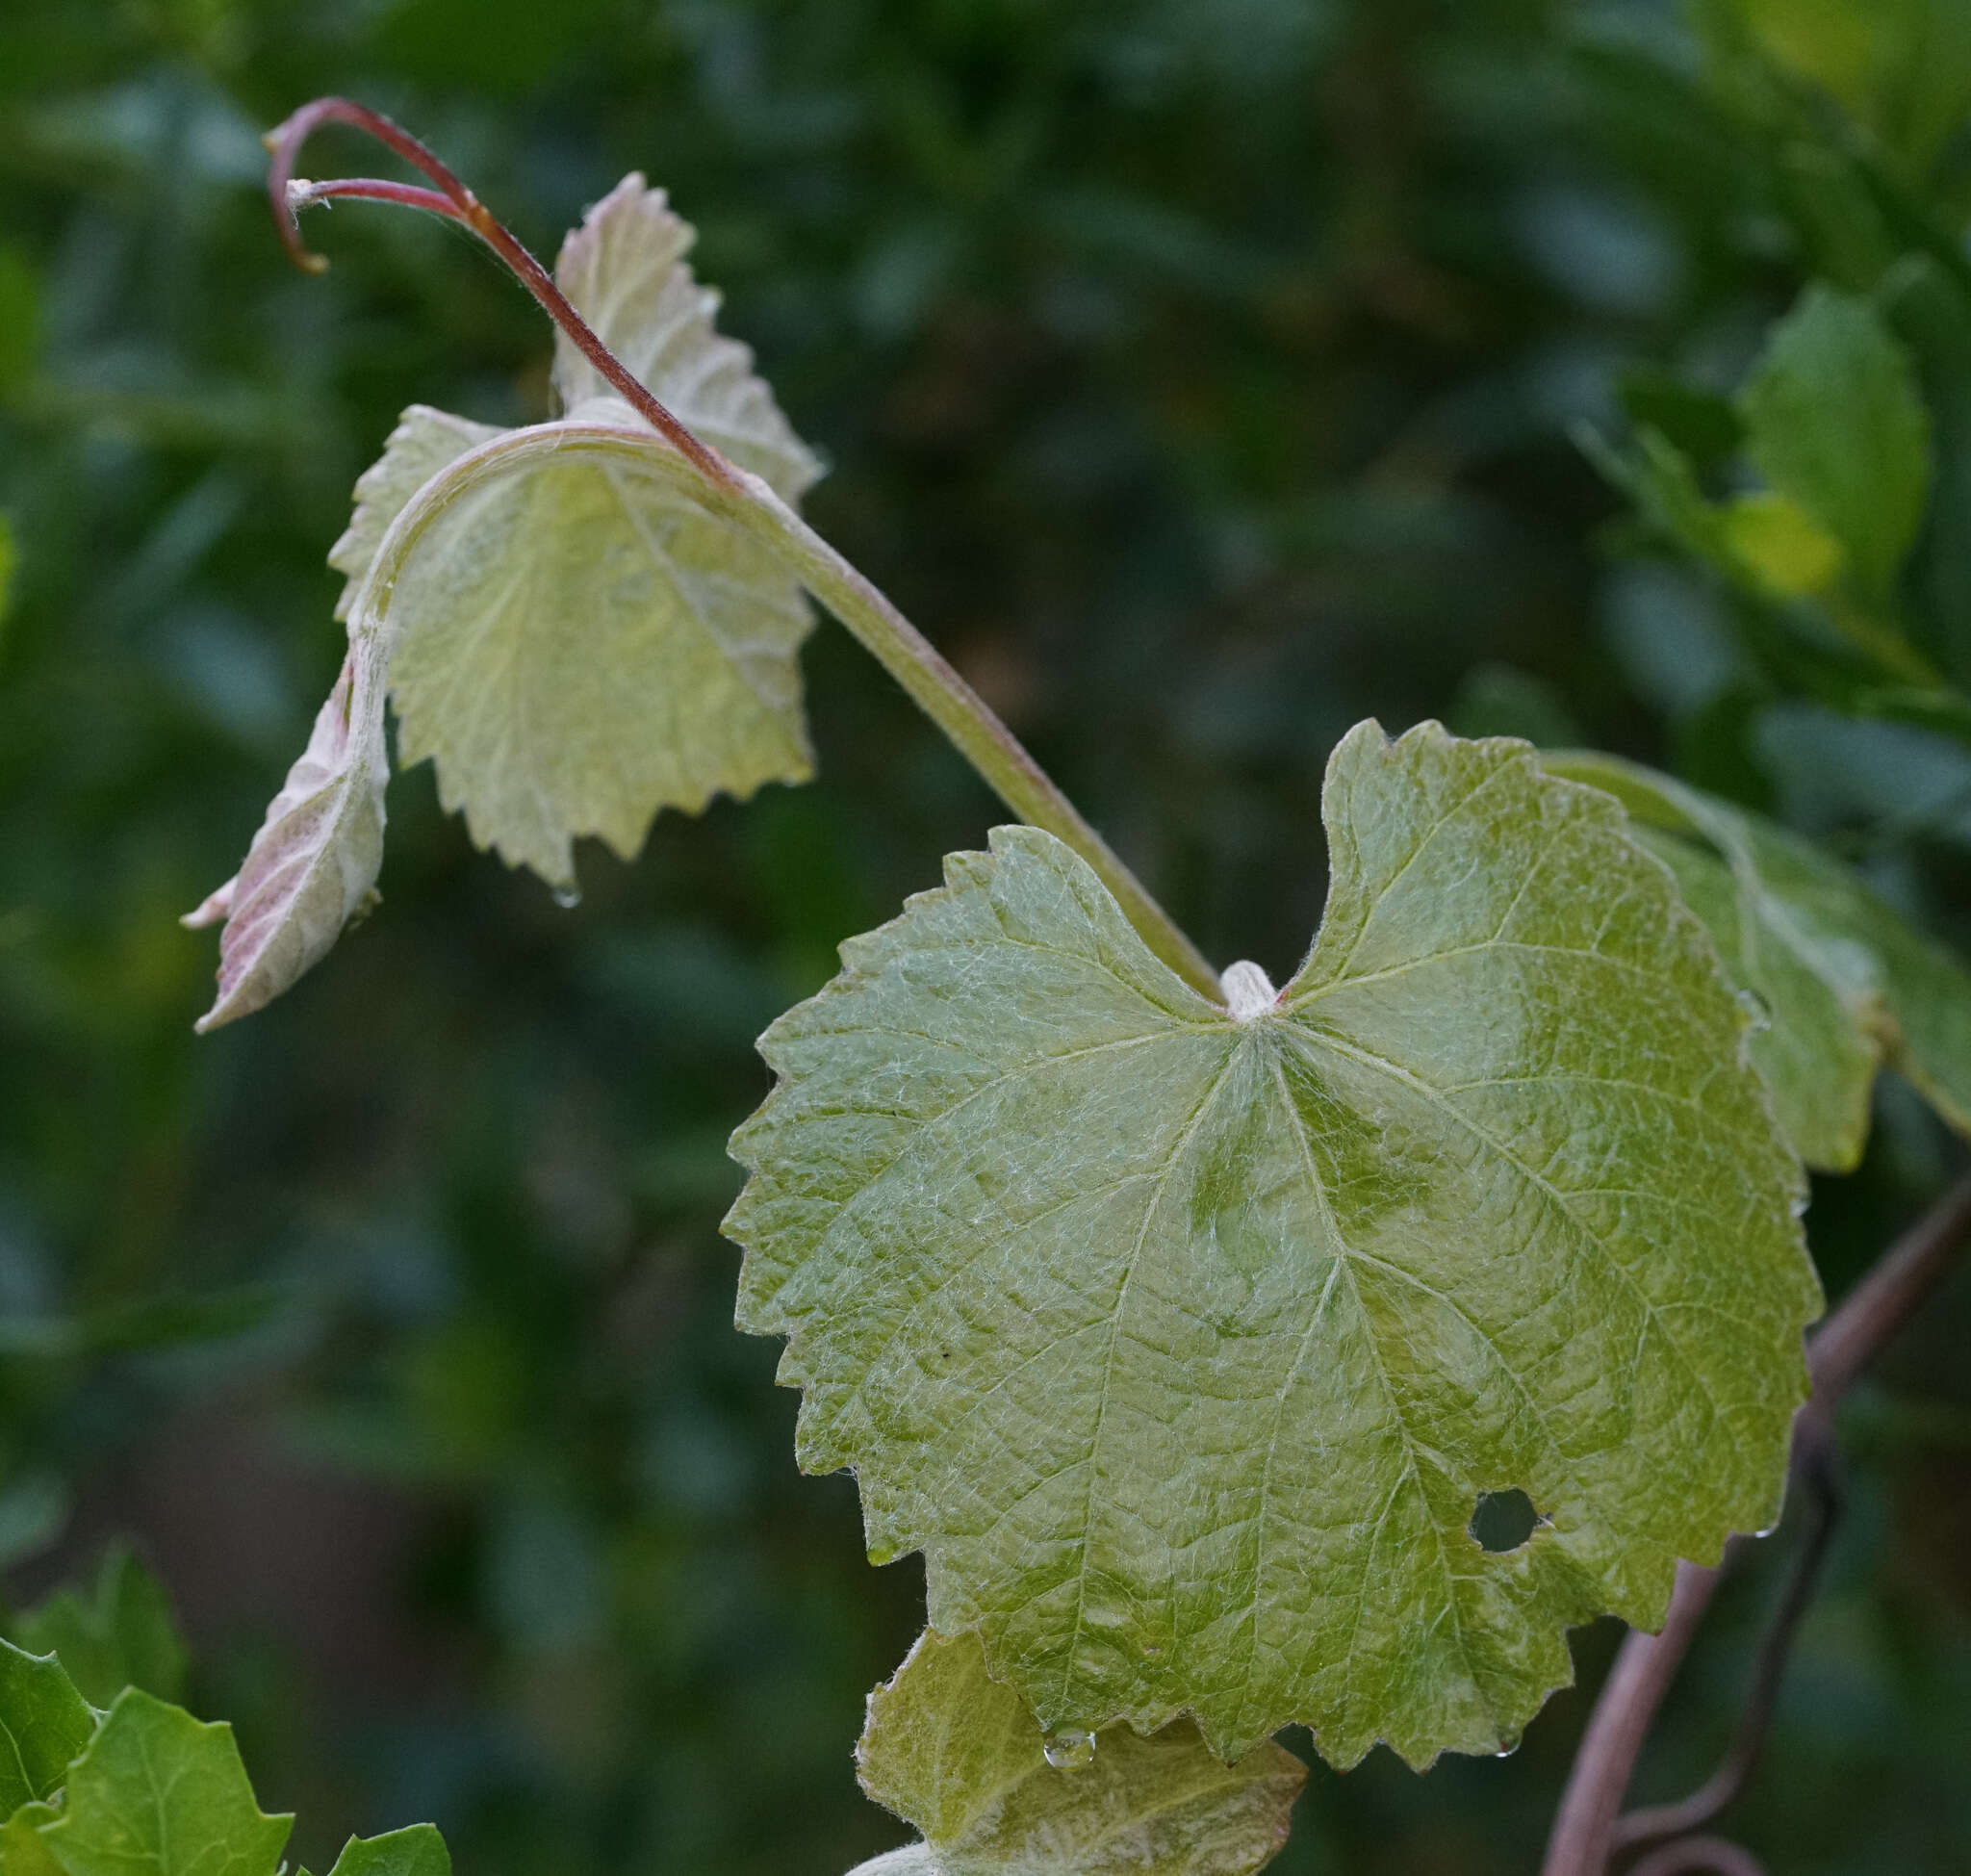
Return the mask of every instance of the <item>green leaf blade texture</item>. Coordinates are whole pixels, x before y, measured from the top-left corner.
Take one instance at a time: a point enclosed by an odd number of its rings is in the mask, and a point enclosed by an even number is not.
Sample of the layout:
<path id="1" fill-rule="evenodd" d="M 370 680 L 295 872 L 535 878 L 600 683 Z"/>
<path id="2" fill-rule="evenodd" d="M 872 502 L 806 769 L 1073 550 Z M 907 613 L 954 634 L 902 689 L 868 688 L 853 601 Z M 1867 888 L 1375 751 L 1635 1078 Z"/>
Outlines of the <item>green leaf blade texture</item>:
<path id="1" fill-rule="evenodd" d="M 1768 1019 L 1753 1040 L 1752 1057 L 1769 1085 L 1779 1120 L 1805 1161 L 1832 1171 L 1851 1170 L 1860 1160 L 1868 1132 L 1870 1094 L 1877 1069 L 1885 1063 L 1904 1072 L 1958 1132 L 1971 1135 L 1971 975 L 1946 948 L 1919 932 L 1848 868 L 1779 825 L 1634 763 L 1592 752 L 1543 755 L 1544 768 L 1605 789 L 1625 805 L 1641 837 L 1672 867 L 1690 906 L 1711 932 L 1729 978 L 1753 997 Z"/>
<path id="2" fill-rule="evenodd" d="M 69 1762 L 83 1751 L 94 1730 L 95 1716 L 55 1657 L 30 1653 L 0 1639 L 0 1817 L 9 1816 L 21 1807 L 46 1798 L 65 1782 Z"/>
<path id="3" fill-rule="evenodd" d="M 63 1816 L 40 1829 L 40 1839 L 67 1876 L 274 1876 L 293 1817 L 266 1815 L 258 1807 L 228 1725 L 200 1723 L 183 1710 L 132 1687 L 120 1696 L 69 1775 Z"/>
<path id="4" fill-rule="evenodd" d="M 591 833 L 632 859 L 660 807 L 699 811 L 718 790 L 745 799 L 766 781 L 805 782 L 812 770 L 801 701 L 798 651 L 812 619 L 797 582 L 748 534 L 693 501 L 674 452 L 621 406 L 618 421 L 571 420 L 508 434 L 463 457 L 422 491 L 393 529 L 394 564 L 371 604 L 387 637 L 402 762 L 435 758 L 442 802 L 465 815 L 474 839 L 557 885 L 573 884 L 573 837 Z"/>
<path id="5" fill-rule="evenodd" d="M 924 1843 L 877 1861 L 886 1868 L 918 1868 L 933 1876 L 1241 1876 L 1262 1867 L 1284 1844 L 1305 1769 L 1291 1754 L 1267 1741 L 1229 1767 L 1209 1751 L 1193 1725 L 1184 1719 L 1148 1737 L 1121 1725 L 1102 1731 L 1083 1763 L 1058 1768 L 1048 1760 L 1040 1729 L 1017 1692 L 989 1677 L 977 1636 L 944 1637 L 927 1630 L 891 1681 L 869 1696 L 867 1722 L 856 1755 L 864 1791 L 924 1833 Z"/>
<path id="6" fill-rule="evenodd" d="M 1884 602 L 1923 519 L 1931 479 L 1930 424 L 1910 357 L 1867 303 L 1816 285 L 1774 330 L 1763 357 L 1740 396 L 1749 454 L 1771 487 L 1821 524 L 1840 544 L 1864 598 Z"/>
<path id="7" fill-rule="evenodd" d="M 1310 960 L 1273 1007 L 1238 1022 L 1157 964 L 1083 862 L 1037 830 L 1002 829 L 891 925 L 844 947 L 844 974 L 762 1039 L 781 1085 L 732 1148 L 755 1174 L 727 1225 L 744 1246 L 739 1325 L 790 1337 L 781 1377 L 804 1389 L 798 1453 L 807 1470 L 857 1469 L 872 1556 L 925 1551 L 934 1628 L 982 1632 L 989 1658 L 1051 1726 L 1157 1728 L 1187 1709 L 1226 1758 L 1295 1720 L 1343 1766 L 1384 1737 L 1410 1761 L 1506 1745 L 1569 1671 L 1564 1630 L 1606 1609 L 1647 1626 L 1661 1618 L 1677 1557 L 1715 1558 L 1728 1532 L 1766 1526 L 1779 1508 L 1790 1415 L 1805 1392 L 1800 1332 L 1821 1305 L 1795 1215 L 1801 1181 L 1745 1056 L 1747 1023 L 1702 929 L 1605 797 L 1543 777 L 1523 743 L 1462 743 L 1430 725 L 1392 744 L 1365 724 L 1333 756 L 1324 804 L 1335 877 Z M 1545 1520 L 1517 1552 L 1486 1554 L 1467 1532 L 1478 1494 L 1518 1487 Z"/>

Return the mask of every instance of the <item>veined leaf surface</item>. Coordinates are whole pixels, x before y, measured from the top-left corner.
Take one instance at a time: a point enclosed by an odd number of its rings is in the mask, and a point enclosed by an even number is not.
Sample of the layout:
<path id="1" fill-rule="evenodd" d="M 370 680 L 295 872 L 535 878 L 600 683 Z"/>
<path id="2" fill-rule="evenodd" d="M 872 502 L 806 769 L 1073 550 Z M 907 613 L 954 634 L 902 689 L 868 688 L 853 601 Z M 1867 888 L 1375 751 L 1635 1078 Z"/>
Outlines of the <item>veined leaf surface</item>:
<path id="1" fill-rule="evenodd" d="M 1602 787 L 1625 804 L 1643 839 L 1675 870 L 1688 903 L 1710 929 L 1729 977 L 1755 996 L 1770 1019 L 1752 1041 L 1752 1057 L 1767 1080 L 1779 1119 L 1803 1158 L 1812 1165 L 1846 1171 L 1858 1162 L 1866 1140 L 1872 1081 L 1884 1058 L 1906 1074 L 1958 1131 L 1971 1133 L 1971 976 L 1945 948 L 1921 934 L 1848 868 L 1783 828 L 1640 765 L 1592 752 L 1543 755 L 1546 770 Z"/>
<path id="2" fill-rule="evenodd" d="M 269 1815 L 260 1812 L 228 1725 L 200 1723 L 185 1711 L 132 1687 L 120 1696 L 69 1774 L 62 1816 L 40 1828 L 39 1838 L 67 1876 L 273 1876 L 293 1821 L 289 1815 Z"/>
<path id="3" fill-rule="evenodd" d="M 1284 1844 L 1305 1767 L 1289 1753 L 1267 1741 L 1229 1767 L 1209 1752 L 1192 1722 L 1181 1719 L 1149 1737 L 1116 1725 L 1090 1738 L 1052 1741 L 1059 1767 L 1050 1761 L 1046 1739 L 1019 1694 L 990 1677 L 976 1634 L 946 1638 L 927 1630 L 891 1681 L 869 1696 L 867 1722 L 857 1751 L 858 1774 L 865 1792 L 920 1830 L 924 1840 L 864 1864 L 866 1876 L 1242 1876 L 1263 1866 Z"/>
<path id="4" fill-rule="evenodd" d="M 1194 993 L 1150 954 L 1087 865 L 1044 833 L 1003 828 L 887 927 L 845 945 L 843 974 L 762 1039 L 781 1084 L 732 1148 L 754 1173 L 727 1226 L 744 1246 L 739 1324 L 790 1337 L 781 1375 L 804 1390 L 798 1454 L 807 1470 L 857 1469 L 873 1556 L 925 1552 L 933 1626 L 982 1632 L 989 1659 L 1051 1727 L 1160 1726 L 1188 1709 L 1223 1758 L 1297 1720 L 1344 1766 L 1383 1736 L 1410 1761 L 1507 1744 L 1569 1670 L 1564 1630 L 1606 1609 L 1647 1627 L 1661 1619 L 1677 1558 L 1715 1559 L 1728 1533 L 1770 1524 L 1780 1502 L 1790 1418 L 1806 1387 L 1800 1333 L 1821 1305 L 1795 1215 L 1803 1184 L 1745 1052 L 1749 1021 L 1667 870 L 1634 842 L 1607 796 L 1543 775 L 1526 744 L 1458 741 L 1430 724 L 1391 744 L 1369 723 L 1339 745 L 1325 788 L 1332 877 L 1327 915 L 1306 964 L 1273 1001 L 1239 973 L 1238 1017 Z M 1481 1493 L 1525 1491 L 1543 1520 L 1518 1550 L 1488 1553 L 1468 1533 Z"/>
<path id="5" fill-rule="evenodd" d="M 568 421 L 508 433 L 462 457 L 425 487 L 393 526 L 388 572 L 365 602 L 389 644 L 402 761 L 436 758 L 441 800 L 464 813 L 474 839 L 558 885 L 573 882 L 572 837 L 592 833 L 631 858 L 661 806 L 700 810 L 716 790 L 746 797 L 766 780 L 803 781 L 811 773 L 796 655 L 812 619 L 796 580 L 747 533 L 699 504 L 675 451 L 610 399 Z"/>

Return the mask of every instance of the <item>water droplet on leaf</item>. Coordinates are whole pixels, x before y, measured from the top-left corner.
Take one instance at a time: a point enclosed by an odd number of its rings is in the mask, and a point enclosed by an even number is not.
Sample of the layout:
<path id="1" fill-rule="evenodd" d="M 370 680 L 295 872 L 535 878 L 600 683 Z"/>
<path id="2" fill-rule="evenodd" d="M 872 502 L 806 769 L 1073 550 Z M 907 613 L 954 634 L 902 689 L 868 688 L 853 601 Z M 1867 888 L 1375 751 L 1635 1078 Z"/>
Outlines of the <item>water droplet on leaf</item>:
<path id="1" fill-rule="evenodd" d="M 1750 1019 L 1750 1027 L 1754 1034 L 1771 1028 L 1772 1018 L 1770 1006 L 1764 996 L 1754 989 L 1741 988 L 1736 993 L 1738 1003 Z"/>
<path id="2" fill-rule="evenodd" d="M 1093 1761 L 1096 1746 L 1094 1735 L 1084 1729 L 1059 1729 L 1046 1735 L 1043 1744 L 1043 1754 L 1048 1764 L 1055 1769 L 1068 1771 L 1085 1769 Z"/>
<path id="3" fill-rule="evenodd" d="M 581 893 L 577 886 L 568 886 L 554 888 L 553 897 L 555 904 L 564 910 L 574 910 L 581 904 Z"/>
<path id="4" fill-rule="evenodd" d="M 1522 1741 L 1517 1735 L 1501 1739 L 1493 1756 L 1501 1760 L 1511 1758 L 1518 1750 Z"/>

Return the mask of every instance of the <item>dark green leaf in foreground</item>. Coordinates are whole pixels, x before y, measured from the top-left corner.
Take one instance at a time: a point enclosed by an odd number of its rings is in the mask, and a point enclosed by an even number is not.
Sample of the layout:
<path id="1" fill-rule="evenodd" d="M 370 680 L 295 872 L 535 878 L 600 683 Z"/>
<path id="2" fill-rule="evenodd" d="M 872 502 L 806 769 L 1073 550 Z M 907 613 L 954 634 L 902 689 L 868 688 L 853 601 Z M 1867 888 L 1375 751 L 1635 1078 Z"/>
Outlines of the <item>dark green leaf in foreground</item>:
<path id="1" fill-rule="evenodd" d="M 10 1816 L 17 1808 L 44 1798 L 64 1784 L 70 1761 L 86 1747 L 96 1718 L 58 1660 L 51 1656 L 32 1655 L 0 1639 L 0 1816 Z"/>
<path id="2" fill-rule="evenodd" d="M 15 1631 L 24 1644 L 35 1650 L 55 1652 L 81 1692 L 99 1707 L 108 1708 L 125 1686 L 137 1686 L 166 1701 L 177 1701 L 183 1696 L 188 1656 L 166 1591 L 125 1544 L 117 1543 L 104 1553 L 92 1590 L 58 1589 L 17 1620 Z"/>
<path id="3" fill-rule="evenodd" d="M 1045 1737 L 1017 1693 L 988 1677 L 982 1646 L 974 1634 L 946 1639 L 927 1630 L 891 1681 L 869 1697 L 867 1724 L 858 1748 L 858 1775 L 866 1792 L 921 1831 L 924 1840 L 863 1865 L 874 1876 L 1242 1876 L 1261 1867 L 1283 1846 L 1305 1768 L 1290 1753 L 1267 1741 L 1229 1768 L 1208 1750 L 1191 1721 L 1180 1719 L 1149 1737 L 1116 1725 L 1095 1736 Z"/>
<path id="4" fill-rule="evenodd" d="M 1154 959 L 1086 864 L 1044 833 L 1003 828 L 887 927 L 844 946 L 844 972 L 762 1039 L 780 1086 L 733 1144 L 754 1174 L 728 1225 L 745 1246 L 740 1325 L 790 1337 L 781 1378 L 803 1388 L 801 1463 L 858 1471 L 872 1555 L 925 1552 L 933 1626 L 983 1632 L 988 1657 L 1051 1727 L 1160 1726 L 1188 1709 L 1225 1758 L 1296 1720 L 1344 1766 L 1384 1736 L 1409 1760 L 1508 1744 L 1570 1668 L 1564 1630 L 1606 1609 L 1648 1627 L 1661 1618 L 1678 1557 L 1715 1558 L 1728 1532 L 1764 1528 L 1779 1509 L 1789 1424 L 1805 1387 L 1800 1332 L 1821 1304 L 1795 1217 L 1803 1186 L 1745 1052 L 1750 1021 L 1665 868 L 1637 845 L 1607 796 L 1542 774 L 1527 744 L 1458 741 L 1431 724 L 1392 744 L 1369 723 L 1336 749 L 1324 792 L 1333 873 L 1326 918 L 1307 962 L 1276 999 L 1249 964 L 1229 972 L 1237 1016 L 1195 994 Z M 1480 1494 L 1527 1493 L 1542 1522 L 1515 1551 L 1487 1553 L 1468 1531 Z"/>
<path id="5" fill-rule="evenodd" d="M 274 1876 L 293 1818 L 266 1815 L 258 1807 L 228 1725 L 201 1723 L 183 1710 L 133 1687 L 121 1695 L 69 1775 L 63 1816 L 39 1831 L 42 1841 L 68 1876 Z"/>
<path id="6" fill-rule="evenodd" d="M 1884 1058 L 1909 1078 L 1957 1130 L 1971 1133 L 1971 977 L 1949 952 L 1918 932 L 1845 866 L 1780 827 L 1646 768 L 1600 754 L 1572 752 L 1542 757 L 1547 771 L 1602 787 L 1625 804 L 1644 840 L 1671 865 L 1691 907 L 1710 929 L 1729 977 L 1753 996 L 1769 1020 L 1752 1043 L 1753 1058 L 1769 1084 L 1778 1117 L 1802 1156 L 1811 1165 L 1843 1171 L 1857 1164 L 1866 1139 L 1871 1083 Z"/>

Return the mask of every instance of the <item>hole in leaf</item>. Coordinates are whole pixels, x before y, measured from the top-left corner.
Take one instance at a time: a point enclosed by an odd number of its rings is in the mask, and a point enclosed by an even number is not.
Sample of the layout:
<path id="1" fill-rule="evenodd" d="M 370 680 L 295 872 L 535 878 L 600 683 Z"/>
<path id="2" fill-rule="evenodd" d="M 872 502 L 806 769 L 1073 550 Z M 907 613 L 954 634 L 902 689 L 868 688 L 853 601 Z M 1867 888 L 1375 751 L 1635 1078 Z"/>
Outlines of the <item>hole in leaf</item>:
<path id="1" fill-rule="evenodd" d="M 1470 1535 L 1488 1553 L 1513 1552 L 1526 1542 L 1537 1526 L 1544 1522 L 1525 1491 L 1515 1488 L 1479 1494 L 1468 1528 Z"/>

